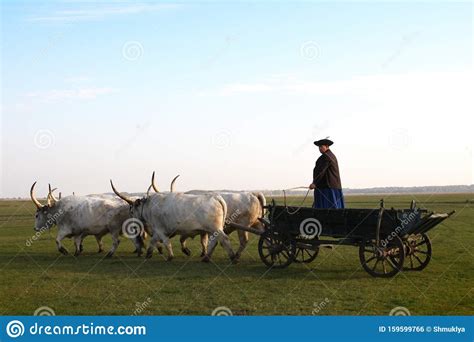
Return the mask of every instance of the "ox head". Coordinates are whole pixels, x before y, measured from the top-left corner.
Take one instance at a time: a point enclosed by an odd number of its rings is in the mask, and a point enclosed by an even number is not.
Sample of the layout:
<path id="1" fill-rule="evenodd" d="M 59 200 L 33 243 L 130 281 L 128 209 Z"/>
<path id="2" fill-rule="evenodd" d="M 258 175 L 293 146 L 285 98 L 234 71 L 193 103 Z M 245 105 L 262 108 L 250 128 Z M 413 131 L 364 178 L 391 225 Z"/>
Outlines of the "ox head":
<path id="1" fill-rule="evenodd" d="M 34 182 L 30 190 L 30 196 L 37 209 L 35 215 L 35 224 L 34 231 L 41 231 L 46 229 L 50 229 L 56 222 L 57 217 L 56 212 L 56 205 L 59 200 L 55 198 L 53 193 L 55 189 L 51 189 L 51 185 L 49 185 L 49 192 L 47 198 L 47 205 L 42 205 L 36 197 L 34 191 L 35 186 L 37 182 Z"/>
<path id="2" fill-rule="evenodd" d="M 139 220 L 144 221 L 143 214 L 143 207 L 147 200 L 151 187 L 151 185 L 148 189 L 146 197 L 136 199 L 132 199 L 122 194 L 118 191 L 116 189 L 111 179 L 110 181 L 112 189 L 117 196 L 128 203 L 130 207 L 130 216 Z"/>

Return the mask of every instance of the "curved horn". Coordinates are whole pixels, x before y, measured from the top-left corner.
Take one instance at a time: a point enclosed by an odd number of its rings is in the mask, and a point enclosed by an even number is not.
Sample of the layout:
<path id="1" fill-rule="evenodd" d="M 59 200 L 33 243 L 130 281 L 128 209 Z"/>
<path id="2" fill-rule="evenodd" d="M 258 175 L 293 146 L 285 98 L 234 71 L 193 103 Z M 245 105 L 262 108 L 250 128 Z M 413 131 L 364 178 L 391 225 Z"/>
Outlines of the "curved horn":
<path id="1" fill-rule="evenodd" d="M 60 200 L 62 196 L 61 192 L 59 192 L 59 198 L 58 196 L 59 200 Z"/>
<path id="2" fill-rule="evenodd" d="M 159 193 L 160 192 L 158 188 L 155 184 L 155 170 L 152 175 L 151 184 L 155 192 Z"/>
<path id="3" fill-rule="evenodd" d="M 35 181 L 32 186 L 30 190 L 30 195 L 31 199 L 38 209 L 42 208 L 43 206 L 36 198 L 34 194 L 34 188 L 37 182 Z"/>
<path id="4" fill-rule="evenodd" d="M 152 185 L 150 185 L 147 190 L 146 197 L 147 199 L 149 196 L 149 194 L 152 187 Z"/>
<path id="5" fill-rule="evenodd" d="M 57 191 L 57 188 L 51 189 L 51 185 L 49 184 L 48 183 L 49 188 L 48 199 L 49 202 L 50 198 L 53 205 L 58 201 L 57 197 L 56 199 L 53 194 L 56 189 Z"/>
<path id="6" fill-rule="evenodd" d="M 113 184 L 112 180 L 110 180 L 110 183 L 113 190 L 115 194 L 123 200 L 127 202 L 127 203 L 131 205 L 135 202 L 134 201 L 119 193 L 115 188 Z"/>
<path id="7" fill-rule="evenodd" d="M 51 191 L 51 193 L 55 193 L 53 192 L 57 190 L 57 188 L 53 188 Z M 49 192 L 48 194 L 48 200 L 50 197 Z"/>
<path id="8" fill-rule="evenodd" d="M 172 181 L 170 187 L 170 192 L 174 192 L 174 186 L 175 182 L 180 175 L 177 175 Z"/>

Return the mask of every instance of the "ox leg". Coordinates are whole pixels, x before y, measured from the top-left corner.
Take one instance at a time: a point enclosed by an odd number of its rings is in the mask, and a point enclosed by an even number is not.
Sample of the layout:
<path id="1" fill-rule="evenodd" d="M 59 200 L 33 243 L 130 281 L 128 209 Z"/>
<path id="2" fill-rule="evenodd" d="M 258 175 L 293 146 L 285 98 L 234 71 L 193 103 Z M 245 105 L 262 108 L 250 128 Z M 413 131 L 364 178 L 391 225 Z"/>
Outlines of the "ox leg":
<path id="1" fill-rule="evenodd" d="M 233 252 L 230 241 L 229 237 L 221 230 L 217 230 L 219 231 L 214 231 L 210 238 L 210 241 L 207 255 L 203 257 L 202 261 L 205 262 L 209 262 L 212 254 L 214 250 L 217 243 L 218 242 L 220 242 L 223 247 L 226 251 L 230 259 L 234 262 L 236 261 L 234 252 Z"/>
<path id="2" fill-rule="evenodd" d="M 229 237 L 222 231 L 220 231 L 217 237 L 217 238 L 227 253 L 231 261 L 235 263 L 237 260 L 233 251 L 232 248 Z"/>
<path id="3" fill-rule="evenodd" d="M 210 238 L 208 238 L 208 242 L 207 251 L 205 255 L 203 256 L 202 261 L 205 262 L 209 262 L 213 252 L 216 246 L 217 242 L 217 240 L 218 232 L 215 232 L 211 234 Z"/>
<path id="4" fill-rule="evenodd" d="M 56 238 L 56 242 L 59 253 L 60 251 L 63 255 L 67 255 L 68 253 L 67 249 L 62 245 L 62 240 L 70 233 L 64 231 L 58 230 L 58 233 Z"/>
<path id="5" fill-rule="evenodd" d="M 100 236 L 96 235 L 95 238 L 99 248 L 98 251 L 98 253 L 102 253 L 104 249 L 103 250 L 103 245 L 102 236 Z"/>
<path id="6" fill-rule="evenodd" d="M 153 253 L 153 249 L 156 247 L 157 248 L 159 253 L 162 254 L 162 248 L 160 243 L 160 239 L 162 241 L 168 251 L 168 260 L 170 260 L 173 258 L 173 254 L 171 244 L 169 238 L 159 233 L 154 233 L 150 242 L 148 249 L 147 248 L 146 258 L 151 258 Z"/>
<path id="7" fill-rule="evenodd" d="M 118 232 L 112 234 L 112 246 L 111 250 L 107 253 L 106 257 L 108 258 L 112 257 L 119 245 L 120 241 L 119 237 L 119 233 Z"/>
<path id="8" fill-rule="evenodd" d="M 201 233 L 201 244 L 202 248 L 201 257 L 203 257 L 207 255 L 208 251 L 207 247 L 208 247 L 209 240 L 208 235 L 207 233 Z"/>
<path id="9" fill-rule="evenodd" d="M 163 248 L 160 242 L 159 241 L 156 243 L 156 247 L 159 254 L 162 255 L 163 253 Z"/>
<path id="10" fill-rule="evenodd" d="M 133 252 L 133 253 L 137 253 L 138 258 L 139 257 L 142 255 L 142 251 L 144 247 L 144 244 L 143 239 L 141 235 L 134 237 L 132 241 L 135 247 L 135 249 Z"/>
<path id="11" fill-rule="evenodd" d="M 240 231 L 239 229 L 238 234 L 240 244 L 239 248 L 236 253 L 235 258 L 237 260 L 240 258 L 243 251 L 245 249 L 249 239 L 249 233 L 244 231 Z"/>
<path id="12" fill-rule="evenodd" d="M 83 247 L 84 236 L 81 236 L 80 242 L 79 245 L 79 252 L 82 253 L 84 248 Z"/>
<path id="13" fill-rule="evenodd" d="M 163 244 L 165 247 L 167 251 L 168 255 L 166 260 L 169 261 L 170 261 L 174 258 L 174 254 L 172 249 L 172 245 L 170 239 L 167 237 L 163 237 L 162 240 Z"/>
<path id="14" fill-rule="evenodd" d="M 82 251 L 82 243 L 83 237 L 80 235 L 74 237 L 75 251 L 74 256 L 79 256 Z"/>
<path id="15" fill-rule="evenodd" d="M 144 242 L 150 235 L 153 239 L 153 232 L 151 231 L 149 226 L 145 226 L 145 231 L 144 231 L 142 236 L 143 248 L 145 248 L 145 242 Z M 152 248 L 156 247 L 156 251 L 157 249 L 158 253 L 163 254 L 163 247 L 160 243 L 159 238 L 153 245 L 152 242 L 153 240 L 150 241 L 149 249 L 150 245 Z M 148 254 L 148 249 L 147 250 L 147 256 Z"/>
<path id="16" fill-rule="evenodd" d="M 159 241 L 159 237 L 157 233 L 154 233 L 151 238 L 150 243 L 147 250 L 146 257 L 147 258 L 151 258 L 153 254 L 153 250 L 157 245 Z"/>
<path id="17" fill-rule="evenodd" d="M 186 245 L 187 236 L 183 235 L 180 238 L 181 247 L 182 251 L 186 256 L 190 256 L 191 255 L 191 251 Z"/>

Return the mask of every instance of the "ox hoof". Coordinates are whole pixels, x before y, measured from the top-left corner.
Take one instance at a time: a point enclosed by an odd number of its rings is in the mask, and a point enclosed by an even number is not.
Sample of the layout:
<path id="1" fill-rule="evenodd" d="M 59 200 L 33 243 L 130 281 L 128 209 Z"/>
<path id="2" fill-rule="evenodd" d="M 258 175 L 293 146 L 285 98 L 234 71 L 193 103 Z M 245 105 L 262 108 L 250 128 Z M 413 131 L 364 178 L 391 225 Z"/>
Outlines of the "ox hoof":
<path id="1" fill-rule="evenodd" d="M 77 257 L 82 253 L 79 251 L 75 251 L 74 256 Z"/>
<path id="2" fill-rule="evenodd" d="M 148 259 L 150 259 L 152 257 L 152 253 L 148 253 L 147 251 L 145 258 Z"/>
<path id="3" fill-rule="evenodd" d="M 99 249 L 97 253 L 99 254 L 103 252 L 104 250 L 103 249 Z"/>
<path id="4" fill-rule="evenodd" d="M 137 253 L 140 251 L 136 248 L 132 253 L 133 254 Z"/>
<path id="5" fill-rule="evenodd" d="M 240 258 L 240 254 L 235 254 L 230 257 L 230 262 L 231 260 L 232 264 L 236 264 L 238 263 Z"/>
<path id="6" fill-rule="evenodd" d="M 158 247 L 157 249 L 160 255 L 161 254 L 162 255 L 163 254 L 163 250 L 162 247 Z"/>
<path id="7" fill-rule="evenodd" d="M 111 253 L 110 251 L 108 254 L 107 252 L 106 258 L 111 258 L 113 255 L 112 251 Z"/>
<path id="8" fill-rule="evenodd" d="M 83 246 L 81 243 L 80 247 L 79 252 L 83 252 Z"/>
<path id="9" fill-rule="evenodd" d="M 62 246 L 59 250 L 59 252 L 63 254 L 63 255 L 67 255 L 69 254 L 67 250 L 63 247 Z"/>
<path id="10" fill-rule="evenodd" d="M 167 263 L 168 262 L 172 261 L 174 257 L 172 256 L 168 256 L 166 259 Z"/>
<path id="11" fill-rule="evenodd" d="M 186 247 L 187 248 L 183 248 L 182 251 L 186 256 L 191 256 L 191 251 L 190 249 Z"/>
<path id="12" fill-rule="evenodd" d="M 206 255 L 200 260 L 205 263 L 209 263 L 210 261 L 210 260 L 209 256 Z"/>

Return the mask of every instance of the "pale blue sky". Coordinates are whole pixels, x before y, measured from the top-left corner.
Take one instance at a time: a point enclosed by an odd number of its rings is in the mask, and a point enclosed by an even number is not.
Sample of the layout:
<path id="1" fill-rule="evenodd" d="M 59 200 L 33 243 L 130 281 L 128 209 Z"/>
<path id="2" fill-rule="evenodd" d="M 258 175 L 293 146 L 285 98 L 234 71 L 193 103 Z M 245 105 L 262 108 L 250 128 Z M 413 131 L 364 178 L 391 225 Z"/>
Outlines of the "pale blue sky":
<path id="1" fill-rule="evenodd" d="M 344 187 L 439 185 L 472 183 L 472 29 L 472 3 L 431 3 L 333 2 L 278 3 L 214 2 L 116 2 L 70 1 L 52 2 L 2 1 L 2 147 L 0 196 L 26 196 L 32 181 L 39 180 L 41 194 L 49 181 L 67 194 L 73 191 L 81 194 L 110 191 L 107 179 L 113 178 L 122 191 L 146 191 L 152 169 L 156 170 L 161 187 L 166 188 L 174 174 L 182 174 L 177 189 L 280 189 L 310 184 L 313 164 L 319 154 L 311 141 L 329 135 L 336 142 L 333 149 L 339 159 Z"/>

